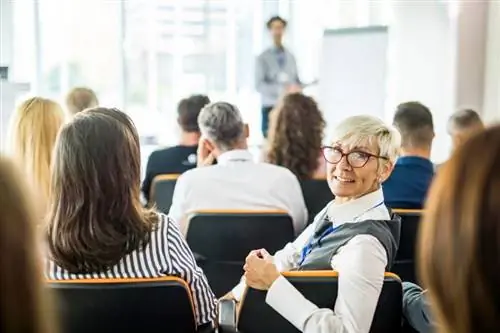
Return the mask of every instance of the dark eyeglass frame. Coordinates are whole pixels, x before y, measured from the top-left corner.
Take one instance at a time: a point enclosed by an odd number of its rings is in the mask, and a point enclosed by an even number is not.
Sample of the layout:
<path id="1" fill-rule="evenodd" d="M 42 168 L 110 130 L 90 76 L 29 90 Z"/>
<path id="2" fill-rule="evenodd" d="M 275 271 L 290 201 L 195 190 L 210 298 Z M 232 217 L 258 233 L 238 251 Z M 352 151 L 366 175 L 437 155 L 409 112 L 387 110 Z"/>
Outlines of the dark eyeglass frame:
<path id="1" fill-rule="evenodd" d="M 386 160 L 389 160 L 388 157 L 379 155 L 372 154 L 361 150 L 354 150 L 347 153 L 345 153 L 340 149 L 338 147 L 326 146 L 322 146 L 321 149 L 325 161 L 331 164 L 338 164 L 345 157 L 348 164 L 353 168 L 361 168 L 365 166 L 371 158 L 378 158 Z M 362 165 L 358 166 L 353 166 L 349 160 L 349 155 L 355 153 L 359 153 L 369 156 L 366 160 Z M 328 149 L 340 151 L 341 156 L 339 160 L 335 162 L 330 161 L 327 157 L 326 150 Z"/>

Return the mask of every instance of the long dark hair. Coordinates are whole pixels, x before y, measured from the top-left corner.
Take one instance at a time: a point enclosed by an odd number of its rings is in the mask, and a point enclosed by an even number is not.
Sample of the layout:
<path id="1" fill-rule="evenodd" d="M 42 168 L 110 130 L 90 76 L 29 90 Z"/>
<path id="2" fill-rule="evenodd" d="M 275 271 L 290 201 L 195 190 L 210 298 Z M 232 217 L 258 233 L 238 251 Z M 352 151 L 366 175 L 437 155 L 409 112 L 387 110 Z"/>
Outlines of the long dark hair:
<path id="1" fill-rule="evenodd" d="M 312 98 L 299 93 L 295 93 L 286 96 L 276 110 L 273 110 L 270 121 L 269 142 L 269 147 L 267 152 L 266 161 L 270 163 L 282 166 L 287 168 L 301 180 L 312 178 L 313 174 L 317 169 L 319 164 L 318 160 L 321 152 L 321 147 L 324 135 L 325 121 L 316 103 Z"/>
<path id="2" fill-rule="evenodd" d="M 37 259 L 36 254 L 39 250 L 34 231 L 36 216 L 31 206 L 32 198 L 27 195 L 27 188 L 20 178 L 13 165 L 10 161 L 0 158 L 0 267 L 1 271 L 0 278 L 1 291 L 0 296 L 0 331 L 8 333 L 22 332 L 29 333 L 45 333 L 54 332 L 53 322 L 50 309 L 45 291 L 42 287 L 40 264 L 41 258 Z"/>
<path id="3" fill-rule="evenodd" d="M 473 332 L 500 332 L 500 290 L 498 286 L 500 277 L 500 127 L 493 127 L 475 136 L 458 148 L 451 158 L 439 171 L 430 191 L 422 224 L 419 243 L 421 276 L 423 284 L 428 288 L 433 312 L 438 322 L 440 332 L 466 333 Z"/>
<path id="4" fill-rule="evenodd" d="M 51 202 L 49 216 L 48 241 L 52 259 L 56 264 L 72 273 L 86 273 L 106 271 L 116 264 L 126 255 L 145 246 L 149 241 L 151 232 L 157 223 L 158 217 L 153 211 L 143 209 L 140 203 L 140 148 L 138 134 L 130 118 L 124 113 L 116 109 L 96 108 L 78 113 L 61 131 L 57 140 L 52 168 L 52 177 Z"/>

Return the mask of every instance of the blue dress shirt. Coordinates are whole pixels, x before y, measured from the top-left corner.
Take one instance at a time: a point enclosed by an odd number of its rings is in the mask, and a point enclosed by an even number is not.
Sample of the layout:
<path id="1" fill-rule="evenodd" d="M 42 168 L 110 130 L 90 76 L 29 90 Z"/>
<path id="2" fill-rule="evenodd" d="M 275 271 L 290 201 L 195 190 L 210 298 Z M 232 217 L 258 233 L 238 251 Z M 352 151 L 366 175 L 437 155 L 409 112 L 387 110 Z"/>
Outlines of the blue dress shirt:
<path id="1" fill-rule="evenodd" d="M 415 209 L 421 209 L 423 205 L 431 182 L 434 175 L 434 166 L 430 160 L 421 157 L 413 156 L 405 156 L 399 158 L 396 163 L 393 171 L 388 179 L 384 182 L 382 186 L 386 205 L 392 208 Z"/>

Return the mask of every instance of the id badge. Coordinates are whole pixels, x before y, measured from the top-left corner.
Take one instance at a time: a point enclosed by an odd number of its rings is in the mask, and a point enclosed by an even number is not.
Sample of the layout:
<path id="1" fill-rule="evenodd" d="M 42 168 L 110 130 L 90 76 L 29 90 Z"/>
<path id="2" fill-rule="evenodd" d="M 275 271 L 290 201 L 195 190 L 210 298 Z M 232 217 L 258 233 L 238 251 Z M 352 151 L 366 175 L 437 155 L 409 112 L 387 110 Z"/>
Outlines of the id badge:
<path id="1" fill-rule="evenodd" d="M 289 77 L 287 73 L 283 72 L 279 72 L 278 77 L 278 82 L 283 83 L 287 83 L 289 81 Z"/>

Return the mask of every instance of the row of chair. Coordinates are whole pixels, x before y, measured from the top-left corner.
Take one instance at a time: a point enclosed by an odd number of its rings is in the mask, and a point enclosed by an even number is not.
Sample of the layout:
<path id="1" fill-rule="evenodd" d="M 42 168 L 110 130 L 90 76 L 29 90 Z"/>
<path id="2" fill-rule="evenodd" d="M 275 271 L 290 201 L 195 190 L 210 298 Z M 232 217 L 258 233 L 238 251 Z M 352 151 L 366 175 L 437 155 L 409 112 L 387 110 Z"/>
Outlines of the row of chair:
<path id="1" fill-rule="evenodd" d="M 323 209 L 327 203 L 334 199 L 326 179 L 312 179 L 310 180 L 302 181 L 301 186 L 302 192 L 308 212 L 309 220 L 308 222 L 311 223 L 315 215 Z M 172 204 L 172 200 L 175 187 L 179 174 L 165 174 L 156 176 L 153 180 L 150 193 L 150 201 L 155 204 L 158 210 L 167 214 Z"/>
<path id="2" fill-rule="evenodd" d="M 199 328 L 195 323 L 192 297 L 187 284 L 175 276 L 154 279 L 92 280 L 60 281 L 49 281 L 48 286 L 55 294 L 56 305 L 62 327 L 61 333 L 137 332 L 152 333 L 166 332 L 187 333 L 201 332 L 288 333 L 297 333 L 297 329 L 265 303 L 265 292 L 247 288 L 238 312 L 233 301 L 221 301 L 219 311 L 219 328 L 215 330 L 209 325 Z M 338 285 L 338 273 L 331 271 L 303 271 L 282 273 L 304 296 L 320 307 L 333 309 L 337 295 Z M 378 302 L 370 333 L 402 332 L 402 292 L 401 281 L 396 274 L 386 273 L 383 288 Z"/>
<path id="3" fill-rule="evenodd" d="M 264 248 L 273 253 L 282 248 L 289 242 L 293 241 L 294 235 L 291 217 L 286 212 L 278 211 L 201 211 L 189 215 L 189 225 L 186 238 L 188 243 L 196 258 L 199 265 L 204 271 L 215 294 L 220 297 L 238 283 L 243 272 L 242 268 L 246 257 L 251 250 Z M 402 217 L 400 243 L 395 262 L 391 271 L 397 274 L 405 281 L 416 282 L 415 267 L 415 245 L 421 211 L 394 210 L 394 212 Z"/>

